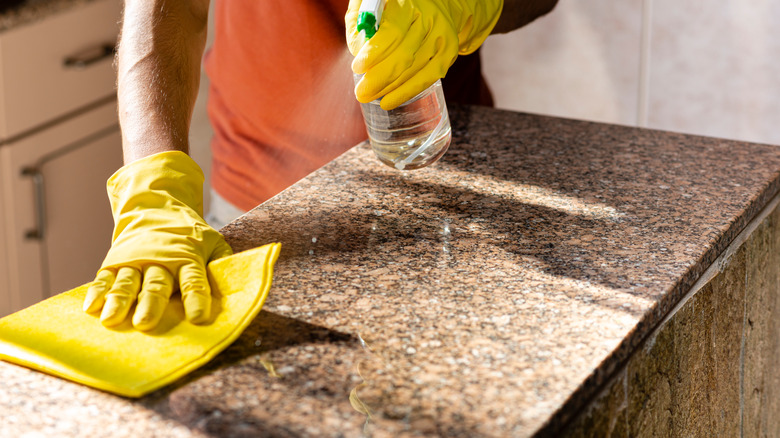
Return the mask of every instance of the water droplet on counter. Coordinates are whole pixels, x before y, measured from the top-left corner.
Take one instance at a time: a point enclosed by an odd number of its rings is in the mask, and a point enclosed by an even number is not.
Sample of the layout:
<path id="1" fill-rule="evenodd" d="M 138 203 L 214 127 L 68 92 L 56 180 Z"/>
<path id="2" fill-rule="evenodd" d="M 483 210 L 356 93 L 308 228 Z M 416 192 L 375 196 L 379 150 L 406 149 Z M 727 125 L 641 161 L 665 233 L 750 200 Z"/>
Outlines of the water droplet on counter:
<path id="1" fill-rule="evenodd" d="M 362 347 L 366 350 L 366 351 L 371 352 L 371 350 L 370 348 L 363 338 L 358 333 L 358 338 Z"/>
<path id="2" fill-rule="evenodd" d="M 283 376 L 282 375 L 278 373 L 272 360 L 264 357 L 260 359 L 260 362 L 262 366 L 266 369 L 269 374 L 270 377 L 278 378 L 282 378 Z"/>

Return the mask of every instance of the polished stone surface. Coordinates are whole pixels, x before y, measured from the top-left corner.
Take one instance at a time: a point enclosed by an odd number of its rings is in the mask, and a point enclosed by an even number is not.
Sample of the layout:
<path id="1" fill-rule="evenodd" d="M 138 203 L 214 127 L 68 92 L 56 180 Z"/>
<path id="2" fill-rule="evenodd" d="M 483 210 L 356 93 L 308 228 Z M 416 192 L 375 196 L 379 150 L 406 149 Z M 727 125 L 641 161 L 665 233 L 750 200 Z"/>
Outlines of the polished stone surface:
<path id="1" fill-rule="evenodd" d="M 95 428 L 95 421 L 109 416 L 120 431 L 111 436 L 171 431 L 183 434 L 305 436 L 525 436 L 554 433 L 578 414 L 627 361 L 629 357 L 751 219 L 768 203 L 780 186 L 780 148 L 769 146 L 470 107 L 452 109 L 454 140 L 448 154 L 432 168 L 402 173 L 378 163 L 367 146 L 360 145 L 222 230 L 237 252 L 275 240 L 283 244 L 271 294 L 262 313 L 237 342 L 205 367 L 171 386 L 137 401 L 124 400 L 0 362 L 0 373 L 11 399 L 0 398 L 0 408 L 14 419 L 0 424 L 0 432 L 41 429 L 33 419 L 53 429 L 64 420 L 73 430 Z"/>

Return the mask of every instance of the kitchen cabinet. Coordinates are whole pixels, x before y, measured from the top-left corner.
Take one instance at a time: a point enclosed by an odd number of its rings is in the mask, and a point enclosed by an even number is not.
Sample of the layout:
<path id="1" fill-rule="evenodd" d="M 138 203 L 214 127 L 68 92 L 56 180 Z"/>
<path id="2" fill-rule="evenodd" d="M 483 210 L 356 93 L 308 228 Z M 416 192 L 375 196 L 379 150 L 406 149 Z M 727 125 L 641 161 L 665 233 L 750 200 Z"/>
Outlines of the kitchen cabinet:
<path id="1" fill-rule="evenodd" d="M 27 25 L 0 33 L 0 249 L 0 316 L 19 310 L 45 298 L 91 280 L 109 247 L 113 223 L 105 190 L 105 181 L 122 163 L 121 142 L 116 113 L 115 76 L 112 64 L 114 46 L 117 39 L 121 2 L 117 0 L 100 0 L 77 5 L 65 11 Z"/>
<path id="2" fill-rule="evenodd" d="M 4 147 L 0 151 L 4 204 L 8 274 L 8 305 L 12 311 L 28 306 L 44 298 L 91 280 L 108 248 L 113 224 L 105 189 L 105 181 L 121 163 L 121 142 L 115 115 L 115 105 L 111 102 L 105 106 Z"/>

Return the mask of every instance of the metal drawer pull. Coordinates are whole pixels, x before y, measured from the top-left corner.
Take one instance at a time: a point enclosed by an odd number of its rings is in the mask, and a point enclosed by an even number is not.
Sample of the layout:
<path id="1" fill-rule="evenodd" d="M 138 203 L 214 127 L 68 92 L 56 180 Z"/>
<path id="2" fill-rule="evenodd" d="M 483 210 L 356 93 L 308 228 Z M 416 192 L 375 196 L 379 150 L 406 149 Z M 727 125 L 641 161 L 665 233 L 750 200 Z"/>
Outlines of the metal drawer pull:
<path id="1" fill-rule="evenodd" d="M 34 199 L 36 215 L 36 223 L 36 229 L 28 230 L 25 234 L 26 239 L 41 240 L 45 237 L 45 209 L 46 207 L 44 197 L 44 180 L 42 172 L 38 168 L 27 167 L 22 170 L 22 175 L 31 177 L 33 182 L 34 190 Z"/>
<path id="2" fill-rule="evenodd" d="M 70 153 L 82 147 L 92 144 L 96 141 L 113 133 L 118 131 L 120 125 L 114 124 L 82 139 L 64 146 L 55 151 L 40 157 L 37 163 L 26 166 L 21 169 L 21 175 L 32 179 L 33 187 L 33 191 L 36 219 L 36 229 L 28 230 L 25 234 L 25 238 L 33 240 L 43 240 L 45 236 L 47 210 L 45 195 L 45 180 L 43 171 L 43 167 L 47 163 L 60 157 Z"/>
<path id="3" fill-rule="evenodd" d="M 103 44 L 101 46 L 86 50 L 78 54 L 67 57 L 64 61 L 64 66 L 70 68 L 84 68 L 92 64 L 108 58 L 113 58 L 116 50 L 115 45 L 111 44 Z"/>

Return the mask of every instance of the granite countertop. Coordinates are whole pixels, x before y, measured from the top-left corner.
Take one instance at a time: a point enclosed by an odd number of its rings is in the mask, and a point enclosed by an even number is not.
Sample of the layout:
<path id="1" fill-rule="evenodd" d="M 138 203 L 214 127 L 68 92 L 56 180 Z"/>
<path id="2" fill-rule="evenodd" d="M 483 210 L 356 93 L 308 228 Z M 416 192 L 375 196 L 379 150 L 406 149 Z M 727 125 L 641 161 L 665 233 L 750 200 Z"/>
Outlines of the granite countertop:
<path id="1" fill-rule="evenodd" d="M 780 147 L 769 146 L 473 107 L 451 108 L 454 138 L 450 151 L 434 167 L 403 173 L 380 164 L 366 145 L 360 145 L 222 230 L 236 252 L 277 240 L 283 244 L 272 291 L 263 311 L 239 339 L 212 362 L 177 383 L 139 400 L 123 399 L 1 362 L 3 385 L 1 435 L 27 432 L 100 436 L 525 436 L 553 434 L 587 403 L 731 241 L 780 189 Z"/>
<path id="2" fill-rule="evenodd" d="M 57 13 L 64 11 L 82 4 L 88 3 L 97 0 L 17 0 L 9 4 L 8 8 L 0 8 L 0 33 L 19 26 L 24 25 L 40 20 Z"/>

